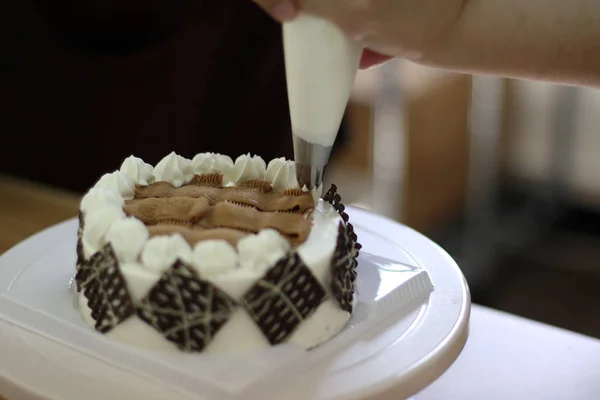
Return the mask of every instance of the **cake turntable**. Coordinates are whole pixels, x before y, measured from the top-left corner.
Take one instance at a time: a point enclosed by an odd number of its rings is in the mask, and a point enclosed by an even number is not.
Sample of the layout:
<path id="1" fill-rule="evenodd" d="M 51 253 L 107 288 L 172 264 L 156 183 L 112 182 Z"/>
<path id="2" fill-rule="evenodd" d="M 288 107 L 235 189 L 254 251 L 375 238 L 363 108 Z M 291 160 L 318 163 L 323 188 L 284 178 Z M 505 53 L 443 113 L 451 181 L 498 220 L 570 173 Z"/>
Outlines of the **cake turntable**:
<path id="1" fill-rule="evenodd" d="M 90 330 L 90 336 L 70 300 L 68 286 L 63 282 L 73 273 L 77 220 L 69 220 L 34 235 L 0 257 L 0 354 L 0 393 L 8 398 L 41 399 L 103 399 L 108 397 L 116 399 L 218 399 L 257 398 L 313 399 L 406 398 L 417 393 L 440 376 L 458 357 L 467 339 L 470 304 L 468 287 L 457 265 L 439 246 L 412 229 L 362 209 L 347 207 L 363 247 L 359 262 L 358 305 L 352 321 L 342 333 L 325 344 L 311 351 L 299 353 L 284 348 L 252 360 L 257 365 L 263 364 L 265 373 L 242 383 L 240 376 L 248 373 L 242 369 L 229 370 L 224 363 L 218 376 L 224 382 L 237 382 L 236 390 L 224 391 L 195 379 L 168 365 L 153 362 L 161 357 L 145 358 L 122 347 L 118 353 L 112 343 L 100 343 L 91 338 L 100 336 Z M 402 287 L 397 278 L 402 271 L 425 272 L 412 275 L 401 295 L 389 296 L 394 286 Z M 362 323 L 378 313 L 382 317 L 370 324 Z M 372 307 L 381 299 L 381 308 Z"/>

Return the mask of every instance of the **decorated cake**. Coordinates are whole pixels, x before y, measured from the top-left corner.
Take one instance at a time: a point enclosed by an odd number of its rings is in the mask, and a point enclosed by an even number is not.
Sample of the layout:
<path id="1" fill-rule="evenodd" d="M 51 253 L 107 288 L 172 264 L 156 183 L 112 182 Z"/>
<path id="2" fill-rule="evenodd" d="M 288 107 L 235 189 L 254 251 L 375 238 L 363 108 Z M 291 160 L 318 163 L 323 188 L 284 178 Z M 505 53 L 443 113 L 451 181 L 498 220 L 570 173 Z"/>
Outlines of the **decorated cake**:
<path id="1" fill-rule="evenodd" d="M 224 155 L 203 152 L 190 160 L 171 152 L 154 167 L 133 155 L 125 160 L 118 171 L 104 175 L 84 196 L 80 205 L 76 273 L 77 303 L 83 319 L 100 333 L 129 344 L 155 350 L 236 354 L 284 343 L 293 343 L 309 349 L 325 342 L 343 329 L 349 320 L 355 303 L 356 261 L 360 247 L 334 184 L 321 199 L 319 191 L 310 192 L 298 187 L 294 162 L 279 158 L 267 163 L 258 156 L 243 155 L 234 160 Z"/>

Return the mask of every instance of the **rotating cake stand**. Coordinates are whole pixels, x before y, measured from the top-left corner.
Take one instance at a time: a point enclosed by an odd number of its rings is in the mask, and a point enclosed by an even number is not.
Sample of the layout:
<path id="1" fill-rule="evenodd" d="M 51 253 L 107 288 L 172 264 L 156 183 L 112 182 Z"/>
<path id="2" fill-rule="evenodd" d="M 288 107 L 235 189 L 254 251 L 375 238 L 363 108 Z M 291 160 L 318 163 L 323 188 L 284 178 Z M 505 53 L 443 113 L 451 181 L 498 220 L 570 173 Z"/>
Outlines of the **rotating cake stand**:
<path id="1" fill-rule="evenodd" d="M 375 339 L 365 342 L 372 355 L 358 363 L 346 363 L 343 368 L 332 368 L 333 361 L 323 362 L 299 376 L 291 376 L 285 383 L 285 393 L 278 393 L 274 397 L 288 400 L 369 398 L 374 399 L 398 399 L 410 397 L 437 379 L 458 357 L 467 339 L 470 307 L 470 298 L 467 285 L 457 265 L 440 247 L 412 229 L 361 209 L 349 207 L 348 212 L 366 252 L 391 258 L 400 251 L 427 271 L 435 288 L 424 303 L 416 304 L 404 313 L 402 319 L 384 328 L 385 344 Z M 34 333 L 6 322 L 0 314 L 0 394 L 9 399 L 99 400 L 108 398 L 117 399 L 190 399 L 194 398 L 110 365 Z M 10 250 L 0 257 L 0 269 L 22 265 L 23 269 L 36 262 L 67 264 L 74 256 L 68 252 L 56 252 L 56 248 L 75 249 L 77 222 L 73 219 L 38 233 Z M 8 282 L 0 282 L 0 293 L 4 288 Z"/>

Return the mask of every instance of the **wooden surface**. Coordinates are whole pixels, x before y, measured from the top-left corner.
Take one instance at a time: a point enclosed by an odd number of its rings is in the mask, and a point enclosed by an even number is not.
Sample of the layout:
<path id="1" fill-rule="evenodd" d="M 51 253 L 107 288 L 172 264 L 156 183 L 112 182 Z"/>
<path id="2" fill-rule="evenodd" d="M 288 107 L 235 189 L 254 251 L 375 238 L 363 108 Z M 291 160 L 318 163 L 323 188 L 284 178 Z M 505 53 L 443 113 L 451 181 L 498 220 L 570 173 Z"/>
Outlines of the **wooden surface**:
<path id="1" fill-rule="evenodd" d="M 402 216 L 402 222 L 420 231 L 430 232 L 457 218 L 463 211 L 466 199 L 469 153 L 468 117 L 471 86 L 471 78 L 466 76 L 450 74 L 444 79 L 438 79 L 435 85 L 405 100 L 407 161 Z"/>
<path id="2" fill-rule="evenodd" d="M 403 135 L 404 139 L 398 142 L 394 137 L 395 132 L 388 136 L 385 122 L 374 132 L 374 108 L 377 103 L 377 88 L 381 86 L 379 72 L 375 69 L 359 73 L 352 98 L 347 109 L 350 140 L 345 156 L 352 171 L 361 168 L 361 175 L 370 177 L 375 182 L 381 178 L 385 184 L 370 184 L 356 189 L 340 187 L 346 198 L 351 191 L 361 191 L 359 202 L 376 212 L 406 224 L 420 231 L 430 232 L 457 218 L 463 211 L 465 206 L 469 152 L 468 112 L 470 103 L 471 76 L 444 72 L 433 69 L 400 62 L 397 73 L 398 79 L 397 85 L 402 95 L 398 108 L 384 107 L 377 113 L 387 121 L 386 113 L 401 113 L 403 127 L 398 129 L 397 135 Z M 371 174 L 373 164 L 388 164 L 384 160 L 373 159 L 381 155 L 381 149 L 396 147 L 398 154 L 404 154 L 406 161 L 396 169 L 386 166 L 388 174 L 382 172 Z M 344 173 L 335 175 L 335 183 L 347 181 Z M 374 146 L 374 136 L 379 136 L 379 149 Z M 397 187 L 389 191 L 385 190 L 386 186 Z"/>
<path id="3" fill-rule="evenodd" d="M 76 216 L 81 196 L 75 194 L 21 180 L 4 175 L 0 175 L 0 255 L 21 241 L 41 230 L 69 218 Z"/>

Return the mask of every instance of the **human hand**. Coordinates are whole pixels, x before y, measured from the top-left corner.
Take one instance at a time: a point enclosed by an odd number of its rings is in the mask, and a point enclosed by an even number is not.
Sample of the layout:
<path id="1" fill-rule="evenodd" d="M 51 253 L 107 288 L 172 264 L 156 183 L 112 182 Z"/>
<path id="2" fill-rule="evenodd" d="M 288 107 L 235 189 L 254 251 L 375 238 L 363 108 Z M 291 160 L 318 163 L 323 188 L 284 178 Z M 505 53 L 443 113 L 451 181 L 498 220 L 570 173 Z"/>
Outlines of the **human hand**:
<path id="1" fill-rule="evenodd" d="M 351 38 L 365 45 L 366 50 L 361 61 L 361 67 L 365 68 L 382 63 L 395 56 L 416 60 L 422 57 L 426 52 L 440 43 L 452 28 L 459 17 L 464 3 L 469 0 L 253 0 L 276 20 L 283 22 L 294 19 L 298 12 L 304 12 L 330 20 L 336 24 Z"/>

